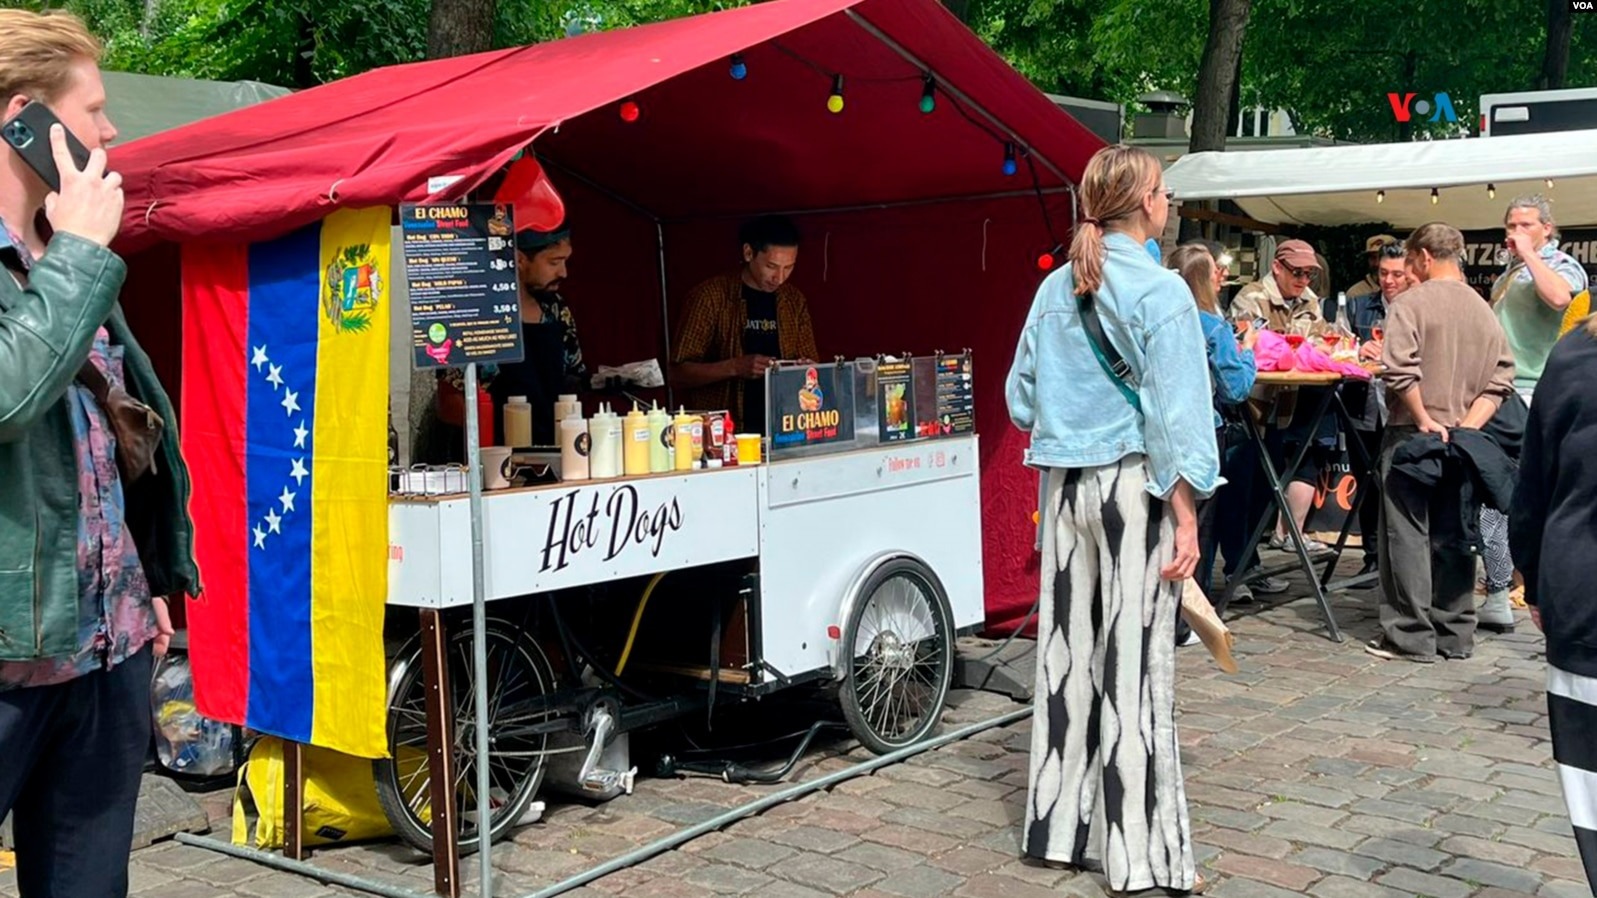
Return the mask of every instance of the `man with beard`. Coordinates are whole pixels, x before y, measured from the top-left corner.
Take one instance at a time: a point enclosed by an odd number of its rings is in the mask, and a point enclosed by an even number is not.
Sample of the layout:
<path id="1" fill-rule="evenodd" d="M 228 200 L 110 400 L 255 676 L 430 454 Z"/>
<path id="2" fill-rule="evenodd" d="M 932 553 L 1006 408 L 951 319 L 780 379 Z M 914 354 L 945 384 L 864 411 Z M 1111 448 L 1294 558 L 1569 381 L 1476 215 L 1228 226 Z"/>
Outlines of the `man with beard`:
<path id="1" fill-rule="evenodd" d="M 579 393 L 588 375 L 572 312 L 559 293 L 572 252 L 570 231 L 563 222 L 549 231 L 522 225 L 515 235 L 520 310 L 524 341 L 524 359 L 520 362 L 480 366 L 480 382 L 493 399 L 496 423 L 508 398 L 523 395 L 533 407 L 533 444 L 547 446 L 555 444 L 554 423 L 548 413 L 561 393 Z M 457 431 L 464 426 L 464 369 L 443 369 L 439 374 L 438 412 L 441 422 L 455 429 L 444 442 L 452 461 L 462 457 L 464 447 Z"/>

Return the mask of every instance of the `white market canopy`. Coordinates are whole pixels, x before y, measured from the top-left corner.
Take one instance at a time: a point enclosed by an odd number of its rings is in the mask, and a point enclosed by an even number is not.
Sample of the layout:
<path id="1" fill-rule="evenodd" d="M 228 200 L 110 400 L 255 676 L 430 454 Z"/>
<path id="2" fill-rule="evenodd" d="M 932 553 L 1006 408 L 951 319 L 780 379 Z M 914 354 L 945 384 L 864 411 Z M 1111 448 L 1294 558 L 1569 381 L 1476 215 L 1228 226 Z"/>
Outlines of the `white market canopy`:
<path id="1" fill-rule="evenodd" d="M 1166 183 L 1180 201 L 1228 199 L 1236 203 L 1248 217 L 1271 224 L 1336 226 L 1386 221 L 1396 229 L 1412 228 L 1429 221 L 1443 220 L 1465 231 L 1501 227 L 1507 203 L 1519 194 L 1542 193 L 1554 201 L 1554 216 L 1561 226 L 1597 225 L 1597 130 L 1509 136 L 1240 152 L 1202 152 L 1185 155 L 1165 170 Z M 1488 185 L 1495 187 L 1495 197 L 1489 196 Z M 1438 202 L 1430 201 L 1435 187 Z"/>

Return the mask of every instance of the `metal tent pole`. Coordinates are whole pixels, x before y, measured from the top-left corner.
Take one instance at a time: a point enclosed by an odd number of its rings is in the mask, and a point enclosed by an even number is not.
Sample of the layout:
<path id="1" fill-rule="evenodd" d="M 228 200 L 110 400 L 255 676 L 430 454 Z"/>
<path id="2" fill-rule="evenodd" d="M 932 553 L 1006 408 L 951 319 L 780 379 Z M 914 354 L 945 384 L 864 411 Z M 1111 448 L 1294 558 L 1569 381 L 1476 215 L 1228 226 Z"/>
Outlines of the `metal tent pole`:
<path id="1" fill-rule="evenodd" d="M 486 613 L 483 530 L 482 481 L 478 406 L 478 371 L 475 363 L 468 363 L 465 369 L 465 393 L 467 397 L 466 430 L 472 554 L 474 691 L 476 792 L 480 879 L 479 894 L 483 898 L 492 898 L 491 830 L 492 826 L 490 794 L 488 695 L 487 678 Z"/>

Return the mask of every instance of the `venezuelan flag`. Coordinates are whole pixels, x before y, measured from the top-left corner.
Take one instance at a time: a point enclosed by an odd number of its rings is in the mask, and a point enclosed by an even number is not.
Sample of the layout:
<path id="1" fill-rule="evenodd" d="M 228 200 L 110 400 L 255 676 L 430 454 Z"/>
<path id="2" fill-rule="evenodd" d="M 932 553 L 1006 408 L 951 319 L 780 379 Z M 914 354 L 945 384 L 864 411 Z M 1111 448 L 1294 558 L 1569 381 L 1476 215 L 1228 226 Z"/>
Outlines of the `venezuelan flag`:
<path id="1" fill-rule="evenodd" d="M 187 607 L 197 707 L 206 716 L 362 757 L 385 757 L 385 667 L 381 628 L 387 587 L 387 418 L 390 333 L 390 211 L 383 208 L 337 212 L 322 221 L 269 242 L 247 245 L 196 245 L 183 248 L 182 449 L 192 471 L 196 553 L 207 590 Z"/>

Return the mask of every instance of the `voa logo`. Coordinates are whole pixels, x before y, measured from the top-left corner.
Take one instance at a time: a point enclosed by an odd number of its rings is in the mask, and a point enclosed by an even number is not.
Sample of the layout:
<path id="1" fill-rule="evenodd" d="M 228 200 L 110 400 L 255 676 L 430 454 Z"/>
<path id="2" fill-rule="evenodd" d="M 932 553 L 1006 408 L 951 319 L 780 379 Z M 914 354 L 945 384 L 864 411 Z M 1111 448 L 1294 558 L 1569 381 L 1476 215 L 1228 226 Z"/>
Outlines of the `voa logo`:
<path id="1" fill-rule="evenodd" d="M 1415 100 L 1416 94 L 1411 92 L 1402 94 L 1394 93 L 1387 94 L 1395 120 L 1401 123 L 1409 123 L 1414 115 L 1429 116 L 1428 121 L 1433 123 L 1441 121 L 1457 123 L 1458 117 L 1449 95 L 1445 92 L 1434 93 L 1434 101 L 1423 99 Z"/>

